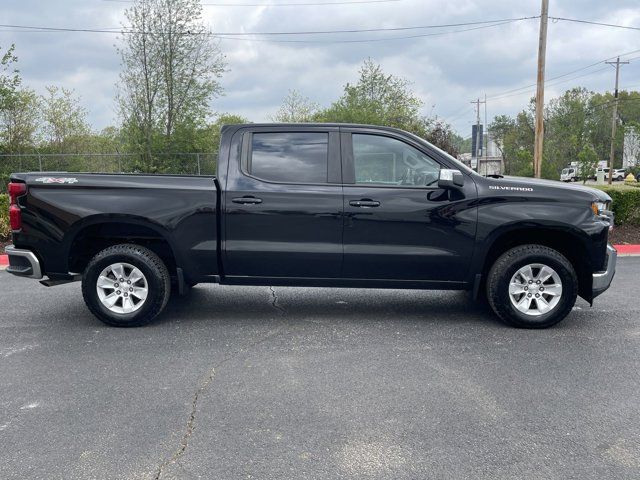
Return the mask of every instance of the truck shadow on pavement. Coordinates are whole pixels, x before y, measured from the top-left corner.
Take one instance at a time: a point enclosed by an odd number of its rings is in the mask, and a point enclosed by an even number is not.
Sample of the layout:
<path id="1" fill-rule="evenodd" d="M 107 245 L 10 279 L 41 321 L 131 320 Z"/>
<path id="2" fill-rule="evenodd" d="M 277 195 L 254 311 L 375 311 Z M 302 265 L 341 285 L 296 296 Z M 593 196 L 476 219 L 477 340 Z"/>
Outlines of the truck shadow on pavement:
<path id="1" fill-rule="evenodd" d="M 327 321 L 388 322 L 392 321 L 413 322 L 463 323 L 467 322 L 501 325 L 489 307 L 482 303 L 473 301 L 469 292 L 439 291 L 355 289 L 268 287 L 203 286 L 194 287 L 186 296 L 173 296 L 164 312 L 156 319 L 155 324 L 164 324 L 176 321 L 183 323 L 210 321 L 222 322 L 247 321 L 255 320 L 260 322 L 285 317 L 293 321 L 300 320 Z"/>
<path id="2" fill-rule="evenodd" d="M 485 303 L 473 301 L 469 292 L 449 291 L 277 287 L 262 287 L 198 285 L 185 296 L 172 296 L 164 312 L 156 318 L 148 328 L 182 325 L 262 325 L 286 320 L 291 323 L 309 321 L 337 324 L 347 322 L 358 324 L 396 323 L 447 326 L 468 324 L 492 328 L 506 328 Z M 22 318 L 32 325 L 67 325 L 72 327 L 93 328 L 103 324 L 87 310 L 80 293 L 80 285 L 77 283 L 55 287 L 55 296 L 52 289 L 44 289 L 35 305 L 28 297 L 9 306 L 17 322 Z M 587 316 L 597 315 L 596 309 L 590 309 L 586 302 L 578 300 L 577 309 L 553 330 L 575 327 Z M 21 290 L 29 280 L 13 279 L 5 285 L 7 296 Z"/>

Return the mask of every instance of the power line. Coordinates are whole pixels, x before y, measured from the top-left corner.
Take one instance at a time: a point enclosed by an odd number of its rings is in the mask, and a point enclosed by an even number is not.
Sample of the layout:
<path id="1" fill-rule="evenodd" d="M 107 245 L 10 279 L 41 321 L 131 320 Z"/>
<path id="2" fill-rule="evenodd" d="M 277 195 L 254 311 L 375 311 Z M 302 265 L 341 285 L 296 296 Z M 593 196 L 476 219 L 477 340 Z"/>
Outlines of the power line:
<path id="1" fill-rule="evenodd" d="M 530 19 L 538 17 L 522 17 L 501 19 L 481 21 L 466 22 L 445 24 L 435 24 L 419 26 L 360 29 L 334 30 L 305 31 L 301 32 L 253 32 L 249 33 L 245 32 L 235 33 L 221 33 L 218 35 L 231 35 L 235 36 L 250 35 L 291 35 L 314 34 L 327 34 L 350 33 L 366 33 L 388 31 L 400 31 L 443 28 L 480 25 L 506 23 Z"/>
<path id="2" fill-rule="evenodd" d="M 464 106 L 447 115 L 443 115 L 442 117 L 446 122 L 450 124 L 454 122 L 456 120 L 462 117 L 467 115 L 472 108 L 470 105 L 465 104 Z"/>
<path id="3" fill-rule="evenodd" d="M 585 117 L 589 117 L 597 113 L 603 113 L 607 107 L 613 105 L 616 99 L 612 99 L 596 104 L 586 105 L 582 112 Z M 640 98 L 619 98 L 618 101 L 622 103 L 629 102 L 633 102 L 640 101 Z M 564 114 L 565 116 L 574 117 L 578 116 L 580 112 L 575 113 L 570 113 Z M 601 106 L 603 109 L 599 110 Z"/>
<path id="4" fill-rule="evenodd" d="M 441 32 L 390 37 L 359 39 L 330 39 L 326 40 L 312 39 L 290 40 L 245 38 L 251 36 L 260 36 L 285 35 L 292 36 L 316 34 L 345 33 L 358 33 L 366 31 L 373 32 L 406 30 L 426 28 L 442 28 L 450 25 L 437 25 L 376 29 L 306 32 L 245 32 L 233 33 L 201 32 L 173 32 L 174 35 L 204 35 L 214 37 L 218 39 L 267 43 L 327 44 L 367 43 L 440 36 L 495 27 L 537 17 L 524 17 L 490 24 L 495 21 L 475 22 L 468 22 L 469 25 L 481 25 L 469 28 Z M 149 32 L 129 30 L 77 28 L 49 27 L 40 27 L 36 26 L 0 24 L 0 28 L 18 28 L 18 30 L 0 30 L 2 32 L 59 33 L 63 32 L 84 33 L 104 33 L 128 35 L 144 34 L 149 35 L 159 35 L 163 32 Z"/>
<path id="5" fill-rule="evenodd" d="M 546 86 L 552 86 L 586 76 L 601 72 L 610 69 L 606 66 L 595 71 L 580 75 L 556 82 L 552 83 Z M 462 112 L 453 116 L 450 119 L 444 118 L 450 124 L 462 117 L 468 114 L 471 107 L 466 105 L 456 112 L 462 111 Z M 594 114 L 597 107 L 605 107 L 614 103 L 612 100 L 598 104 L 589 106 L 586 110 L 591 110 L 584 115 L 588 116 Z M 534 92 L 530 90 L 529 91 L 513 93 L 509 95 L 504 95 L 491 97 L 487 97 L 487 99 L 500 99 L 525 94 L 531 94 Z M 633 102 L 640 101 L 640 98 L 620 98 L 618 102 Z M 636 86 L 640 86 L 640 84 L 633 85 L 627 85 L 620 88 L 620 90 L 626 90 Z M 569 74 L 565 74 L 553 78 L 560 78 Z M 636 57 L 632 57 L 632 59 L 636 58 L 640 58 L 640 56 Z M 598 62 L 597 65 L 604 62 Z"/>
<path id="6" fill-rule="evenodd" d="M 203 6 L 232 7 L 284 7 L 307 6 L 328 6 L 339 5 L 362 4 L 387 3 L 398 2 L 403 0 L 341 0 L 343 1 L 315 2 L 285 3 L 244 3 L 240 4 L 222 3 L 202 3 Z M 116 3 L 133 3 L 133 0 L 101 0 L 105 2 Z"/>
<path id="7" fill-rule="evenodd" d="M 557 82 L 549 83 L 545 80 L 545 86 L 551 87 L 556 85 L 595 74 L 609 69 L 606 66 L 597 70 L 590 72 L 585 73 L 581 75 L 577 75 L 572 77 L 566 78 Z M 496 100 L 507 98 L 520 95 L 531 94 L 535 92 L 530 86 L 528 89 L 507 94 L 503 94 L 488 98 Z"/>
<path id="8" fill-rule="evenodd" d="M 441 36 L 450 34 L 459 33 L 495 27 L 513 23 L 518 20 L 474 27 L 456 30 L 442 32 L 401 36 L 391 37 L 375 38 L 348 40 L 333 39 L 323 40 L 308 39 L 298 40 L 284 40 L 243 38 L 233 36 L 217 35 L 216 38 L 227 40 L 233 40 L 268 43 L 286 43 L 309 44 L 339 44 L 358 43 L 381 42 L 406 39 L 410 39 Z"/>
<path id="9" fill-rule="evenodd" d="M 185 32 L 171 32 L 175 35 L 194 35 L 225 36 L 229 37 L 236 36 L 270 36 L 334 34 L 369 33 L 376 32 L 401 31 L 456 27 L 477 25 L 486 26 L 496 25 L 537 18 L 537 16 L 530 16 L 528 17 L 522 17 L 457 23 L 424 25 L 420 26 L 359 29 L 329 30 L 303 31 L 275 32 Z M 82 28 L 56 27 L 25 25 L 7 24 L 0 24 L 0 28 L 11 28 L 19 30 L 53 32 L 94 33 L 162 35 L 164 32 L 143 31 L 139 31 L 127 29 L 118 29 L 113 27 L 105 28 Z"/>
<path id="10" fill-rule="evenodd" d="M 626 26 L 624 25 L 607 23 L 577 19 L 568 18 L 562 17 L 552 17 L 548 17 L 553 20 L 570 22 L 602 26 L 632 30 L 640 31 L 640 27 Z"/>
<path id="11" fill-rule="evenodd" d="M 545 83 L 569 76 L 574 74 L 602 64 L 619 56 L 625 56 L 640 52 L 640 49 L 639 49 L 612 56 L 607 58 L 562 74 L 546 79 Z M 536 86 L 535 83 L 526 86 L 515 88 L 493 96 L 489 96 L 488 99 L 497 99 L 509 97 L 511 93 L 515 93 L 516 95 L 521 94 Z M 589 73 L 571 78 L 570 80 L 594 74 L 604 70 L 604 68 Z M 639 57 L 634 57 L 628 60 L 632 60 Z M 561 82 L 557 82 L 554 84 L 563 83 Z"/>

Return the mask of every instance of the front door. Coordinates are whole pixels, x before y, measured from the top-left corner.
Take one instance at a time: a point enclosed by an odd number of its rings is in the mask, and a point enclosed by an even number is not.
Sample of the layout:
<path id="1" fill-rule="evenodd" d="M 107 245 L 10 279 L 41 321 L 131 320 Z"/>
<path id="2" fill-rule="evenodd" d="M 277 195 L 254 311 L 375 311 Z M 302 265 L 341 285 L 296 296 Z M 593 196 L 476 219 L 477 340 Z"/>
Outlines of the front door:
<path id="1" fill-rule="evenodd" d="M 345 219 L 343 277 L 350 278 L 450 282 L 464 281 L 473 251 L 476 221 L 473 200 L 476 196 L 475 184 L 468 176 L 463 191 L 438 189 L 439 169 L 452 167 L 443 162 L 442 153 L 430 152 L 419 144 L 393 134 L 351 132 L 345 129 L 342 134 Z"/>
<path id="2" fill-rule="evenodd" d="M 240 159 L 231 154 L 224 203 L 225 213 L 224 258 L 225 274 L 229 276 L 254 277 L 339 278 L 342 259 L 342 194 L 340 162 L 339 133 L 336 127 L 304 127 L 295 129 L 280 127 L 254 127 L 243 130 L 238 146 L 241 151 Z"/>

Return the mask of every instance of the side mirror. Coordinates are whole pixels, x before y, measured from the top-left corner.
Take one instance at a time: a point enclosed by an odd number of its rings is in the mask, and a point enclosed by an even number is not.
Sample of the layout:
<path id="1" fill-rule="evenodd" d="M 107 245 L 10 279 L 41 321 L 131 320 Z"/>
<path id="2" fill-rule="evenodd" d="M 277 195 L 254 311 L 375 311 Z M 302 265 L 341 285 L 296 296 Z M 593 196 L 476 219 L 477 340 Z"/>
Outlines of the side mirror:
<path id="1" fill-rule="evenodd" d="M 456 189 L 464 185 L 464 175 L 460 171 L 453 169 L 441 169 L 439 174 L 438 187 L 446 189 Z"/>

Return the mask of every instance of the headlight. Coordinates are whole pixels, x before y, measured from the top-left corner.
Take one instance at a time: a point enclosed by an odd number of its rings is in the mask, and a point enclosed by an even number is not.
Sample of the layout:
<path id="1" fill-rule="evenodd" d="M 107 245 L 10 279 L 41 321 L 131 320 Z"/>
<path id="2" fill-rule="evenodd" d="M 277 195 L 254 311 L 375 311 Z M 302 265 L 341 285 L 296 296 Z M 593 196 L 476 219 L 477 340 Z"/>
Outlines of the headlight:
<path id="1" fill-rule="evenodd" d="M 605 211 L 609 210 L 609 202 L 597 201 L 595 201 L 591 203 L 591 208 L 595 216 L 596 215 L 597 216 L 601 214 Z"/>

